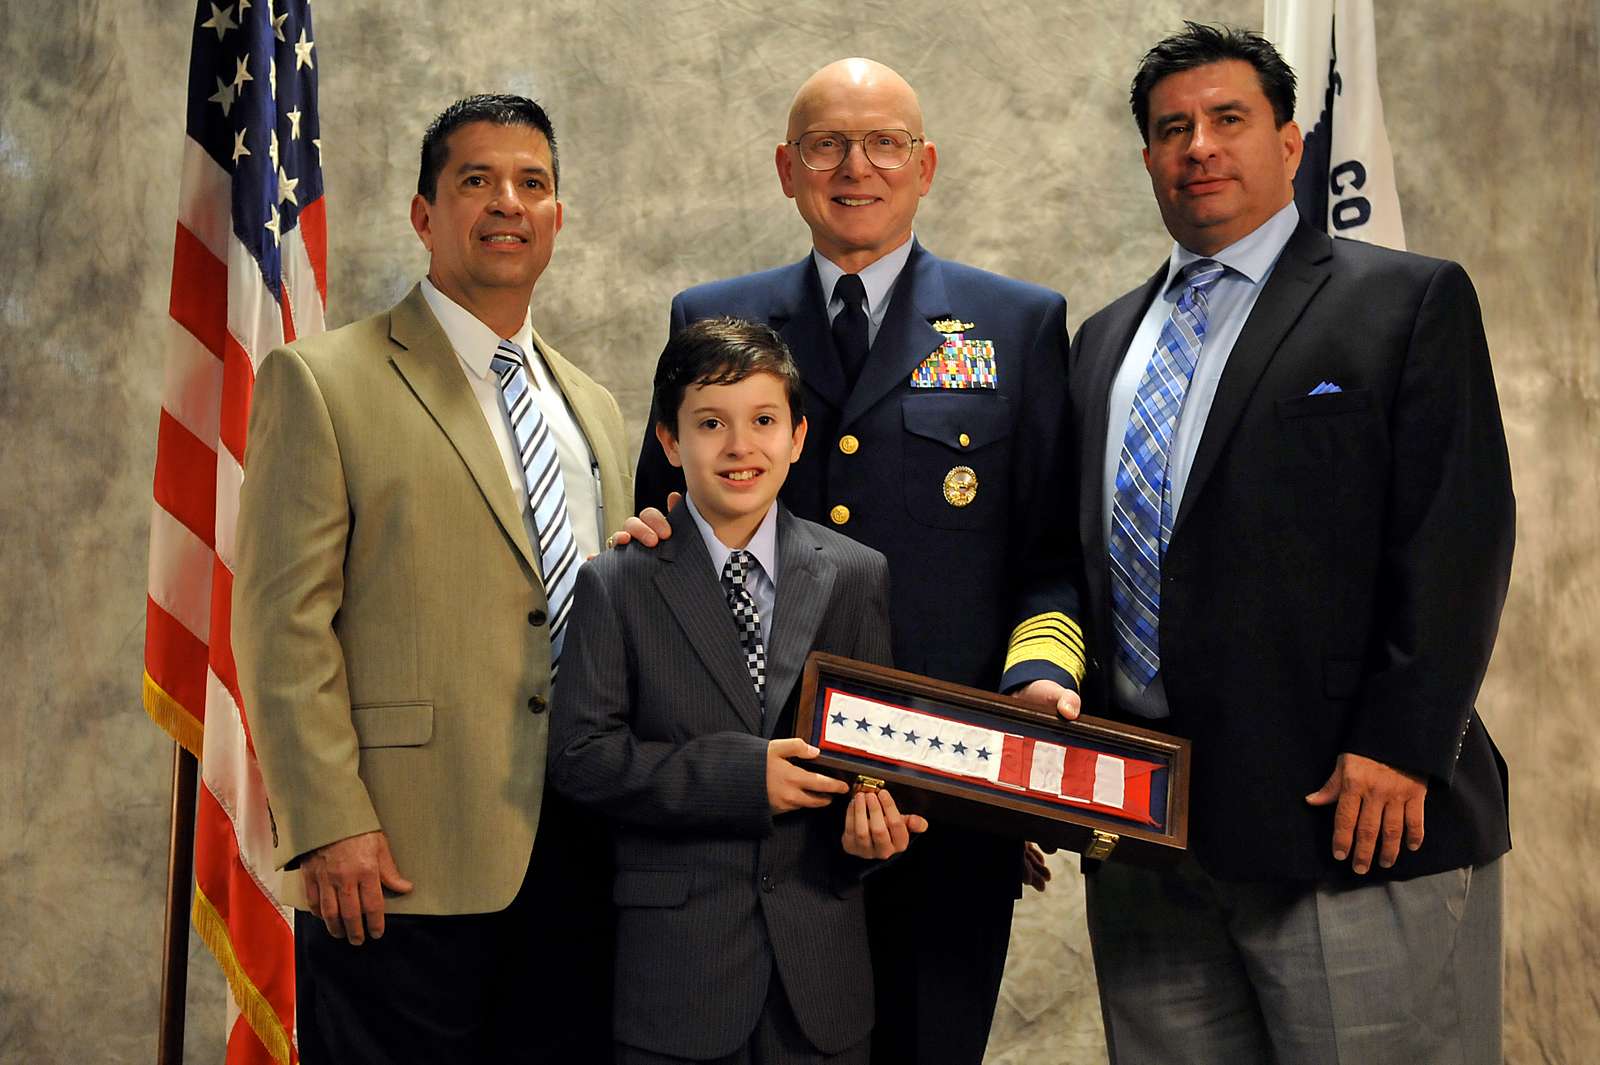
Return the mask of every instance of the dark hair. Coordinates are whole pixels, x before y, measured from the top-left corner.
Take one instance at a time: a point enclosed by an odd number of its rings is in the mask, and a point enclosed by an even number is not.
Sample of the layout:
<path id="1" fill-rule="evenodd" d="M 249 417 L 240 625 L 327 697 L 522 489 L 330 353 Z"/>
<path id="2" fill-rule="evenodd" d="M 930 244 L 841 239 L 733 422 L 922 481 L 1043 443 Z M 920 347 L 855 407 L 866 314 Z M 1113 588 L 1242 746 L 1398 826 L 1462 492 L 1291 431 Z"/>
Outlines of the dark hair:
<path id="1" fill-rule="evenodd" d="M 671 337 L 661 353 L 653 381 L 652 409 L 654 422 L 665 425 L 675 438 L 678 434 L 678 412 L 689 386 L 734 384 L 756 373 L 769 373 L 783 382 L 789 406 L 792 426 L 797 426 L 804 414 L 801 380 L 790 351 L 777 333 L 765 325 L 728 316 L 697 321 Z"/>
<path id="2" fill-rule="evenodd" d="M 434 203 L 437 192 L 437 181 L 448 159 L 448 139 L 458 128 L 474 122 L 487 122 L 504 126 L 522 126 L 534 129 L 543 134 L 549 145 L 552 171 L 552 192 L 559 188 L 559 159 L 556 139 L 550 119 L 541 105 L 530 99 L 513 94 L 478 94 L 456 101 L 437 116 L 427 128 L 422 142 L 417 191 L 428 203 Z"/>
<path id="3" fill-rule="evenodd" d="M 1246 62 L 1255 69 L 1263 92 L 1272 105 L 1276 126 L 1280 128 L 1294 117 L 1296 77 L 1271 42 L 1256 32 L 1225 26 L 1213 26 L 1185 20 L 1186 30 L 1163 39 L 1145 54 L 1133 79 L 1130 95 L 1133 114 L 1145 144 L 1149 143 L 1149 96 L 1155 85 L 1168 76 L 1212 63 L 1234 60 Z"/>

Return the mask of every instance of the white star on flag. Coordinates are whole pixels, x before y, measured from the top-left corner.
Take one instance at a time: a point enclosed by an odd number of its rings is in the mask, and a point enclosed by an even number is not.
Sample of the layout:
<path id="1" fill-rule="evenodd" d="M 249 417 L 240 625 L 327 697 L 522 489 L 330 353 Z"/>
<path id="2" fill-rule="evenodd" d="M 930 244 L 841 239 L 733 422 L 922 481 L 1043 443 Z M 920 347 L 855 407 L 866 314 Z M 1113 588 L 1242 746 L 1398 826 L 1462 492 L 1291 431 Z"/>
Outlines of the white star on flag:
<path id="1" fill-rule="evenodd" d="M 298 106 L 286 112 L 286 117 L 290 120 L 291 128 L 290 138 L 294 140 L 299 139 L 300 133 L 300 125 L 302 114 Z"/>
<path id="2" fill-rule="evenodd" d="M 296 71 L 300 69 L 302 65 L 315 69 L 312 54 L 314 42 L 307 39 L 306 33 L 303 28 L 300 33 L 299 41 L 293 45 L 296 57 Z"/>
<path id="3" fill-rule="evenodd" d="M 287 11 L 282 14 L 274 16 L 270 19 L 275 36 L 278 41 L 287 43 L 283 33 L 283 25 L 288 17 Z"/>
<path id="4" fill-rule="evenodd" d="M 279 203 L 287 202 L 298 205 L 295 190 L 299 183 L 298 179 L 290 178 L 282 167 L 279 167 L 277 172 L 279 189 Z"/>
<path id="5" fill-rule="evenodd" d="M 216 29 L 219 42 L 228 30 L 237 29 L 238 25 L 231 19 L 232 5 L 219 9 L 215 4 L 211 4 L 212 17 L 200 25 L 204 28 Z"/>
<path id="6" fill-rule="evenodd" d="M 232 154 L 232 160 L 236 165 L 242 157 L 250 156 L 252 154 L 245 144 L 246 130 L 241 129 L 235 132 L 235 142 Z"/>
<path id="7" fill-rule="evenodd" d="M 208 102 L 218 103 L 222 108 L 225 118 L 229 115 L 230 110 L 235 98 L 234 88 L 219 77 L 217 79 L 218 91 L 208 98 Z"/>
<path id="8" fill-rule="evenodd" d="M 236 92 L 242 90 L 244 84 L 254 80 L 253 76 L 249 73 L 247 68 L 249 57 L 248 52 L 245 56 L 236 60 L 236 71 L 233 83 L 233 87 Z"/>
<path id="9" fill-rule="evenodd" d="M 267 222 L 263 226 L 272 233 L 274 245 L 278 246 L 281 240 L 280 231 L 280 221 L 277 213 L 274 209 Z"/>

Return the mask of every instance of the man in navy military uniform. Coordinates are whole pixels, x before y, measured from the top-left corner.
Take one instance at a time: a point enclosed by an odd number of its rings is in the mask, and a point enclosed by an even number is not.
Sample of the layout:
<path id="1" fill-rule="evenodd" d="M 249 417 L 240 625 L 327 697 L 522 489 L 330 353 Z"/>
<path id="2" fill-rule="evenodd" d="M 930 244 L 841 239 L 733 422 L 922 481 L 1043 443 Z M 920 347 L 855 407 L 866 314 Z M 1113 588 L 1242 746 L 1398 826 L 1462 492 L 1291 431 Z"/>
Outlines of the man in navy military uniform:
<path id="1" fill-rule="evenodd" d="M 1065 300 L 1057 293 L 934 257 L 912 237 L 913 215 L 933 182 L 938 158 L 913 91 L 897 73 L 868 59 L 845 59 L 819 70 L 797 92 L 775 161 L 781 185 L 813 232 L 814 249 L 796 264 L 687 290 L 672 302 L 671 329 L 722 314 L 768 323 L 784 337 L 801 369 L 813 442 L 791 471 L 781 497 L 796 515 L 832 526 L 889 557 L 894 662 L 896 666 L 966 685 L 1018 693 L 1039 705 L 1075 716 L 1085 661 L 1071 559 L 1077 558 L 1069 470 Z M 974 1065 L 981 1060 L 1004 966 L 1012 908 L 1023 875 L 1042 887 L 1043 869 L 1014 841 L 936 824 L 899 862 L 870 878 L 867 889 L 878 1012 L 873 1062 Z M 683 482 L 647 432 L 638 469 L 635 504 L 660 509 Z M 646 512 L 631 530 L 644 543 L 665 528 L 659 514 Z"/>

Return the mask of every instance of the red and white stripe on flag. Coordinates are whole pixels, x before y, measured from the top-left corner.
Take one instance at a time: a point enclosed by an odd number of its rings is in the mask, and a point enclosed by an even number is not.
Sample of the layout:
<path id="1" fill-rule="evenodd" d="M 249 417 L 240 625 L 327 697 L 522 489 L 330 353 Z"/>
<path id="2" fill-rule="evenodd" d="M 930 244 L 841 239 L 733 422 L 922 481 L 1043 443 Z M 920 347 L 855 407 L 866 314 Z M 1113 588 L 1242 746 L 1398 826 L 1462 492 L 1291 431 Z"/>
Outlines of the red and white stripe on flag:
<path id="1" fill-rule="evenodd" d="M 984 727 L 835 690 L 827 691 L 819 747 L 868 755 L 919 770 L 1019 790 L 1037 799 L 1155 825 L 1151 812 L 1152 778 L 1159 764 L 1084 748 L 1055 744 L 994 728 Z"/>
<path id="2" fill-rule="evenodd" d="M 143 702 L 149 715 L 202 763 L 196 813 L 194 925 L 226 974 L 232 993 L 227 1032 L 227 1063 L 295 1062 L 292 912 L 280 903 L 282 876 L 272 868 L 270 816 L 241 701 L 229 638 L 235 527 L 255 366 L 274 346 L 323 329 L 326 297 L 326 227 L 316 80 L 317 54 L 308 0 L 218 4 L 200 0 L 195 12 L 170 310 L 172 325 L 159 425 L 151 530 Z"/>

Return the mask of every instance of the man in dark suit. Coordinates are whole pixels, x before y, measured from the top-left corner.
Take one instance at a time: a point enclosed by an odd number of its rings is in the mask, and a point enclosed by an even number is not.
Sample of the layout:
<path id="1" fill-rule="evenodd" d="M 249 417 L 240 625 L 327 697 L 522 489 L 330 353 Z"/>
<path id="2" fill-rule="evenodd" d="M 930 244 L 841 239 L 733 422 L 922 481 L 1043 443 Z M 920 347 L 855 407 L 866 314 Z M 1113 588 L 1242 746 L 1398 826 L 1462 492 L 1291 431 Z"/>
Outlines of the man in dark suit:
<path id="1" fill-rule="evenodd" d="M 614 822 L 618 919 L 615 1033 L 618 1065 L 866 1065 L 874 1007 L 860 879 L 870 860 L 902 852 L 925 822 L 900 817 L 886 791 L 837 803 L 847 785 L 796 764 L 819 751 L 791 733 L 804 660 L 813 649 L 884 664 L 889 650 L 887 567 L 881 555 L 821 526 L 797 519 L 775 499 L 806 434 L 798 373 L 780 339 L 765 325 L 726 319 L 699 323 L 669 340 L 655 379 L 660 444 L 686 471 L 690 492 L 671 516 L 681 533 L 655 550 L 608 551 L 580 571 L 569 653 L 555 689 L 549 774 L 554 787 Z"/>
<path id="2" fill-rule="evenodd" d="M 938 160 L 913 90 L 893 70 L 866 59 L 847 59 L 823 67 L 799 89 L 775 157 L 779 180 L 813 233 L 813 251 L 792 265 L 689 289 L 672 302 L 672 330 L 702 318 L 726 314 L 770 324 L 792 348 L 804 381 L 812 442 L 790 474 L 781 497 L 796 515 L 828 525 L 889 557 L 894 660 L 897 667 L 977 687 L 1019 692 L 1039 704 L 1075 713 L 1084 661 L 1072 560 L 1072 501 L 1068 494 L 1065 300 L 1057 293 L 934 257 L 912 238 L 913 214 L 932 184 Z M 874 1062 L 974 1065 L 981 1060 L 1001 978 L 1024 852 L 1016 841 L 937 824 L 907 856 L 873 877 L 867 888 L 879 1017 L 874 1034 Z M 681 482 L 649 437 L 641 454 L 635 498 L 640 507 L 660 507 Z M 959 920 L 960 935 L 932 933 Z"/>
<path id="3" fill-rule="evenodd" d="M 1500 857 L 1509 847 L 1504 766 L 1473 706 L 1495 637 L 1510 570 L 1514 517 L 1506 448 L 1478 302 L 1459 265 L 1328 237 L 1298 220 L 1291 187 L 1302 149 L 1293 114 L 1294 75 L 1261 36 L 1192 24 L 1149 51 L 1133 83 L 1133 105 L 1160 214 L 1176 242 L 1169 261 L 1147 282 L 1088 320 L 1074 342 L 1071 373 L 1096 671 L 1085 698 L 1090 708 L 1192 737 L 1191 855 L 1174 868 L 1151 872 L 1108 863 L 1088 873 L 1089 922 L 1112 1062 L 1498 1062 L 1500 1025 Z"/>

